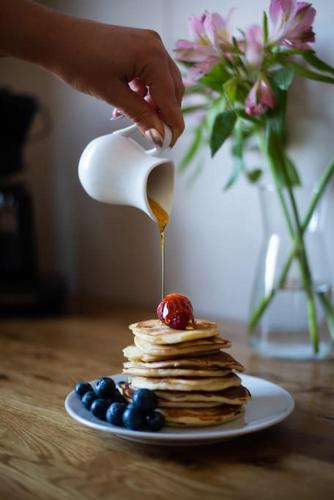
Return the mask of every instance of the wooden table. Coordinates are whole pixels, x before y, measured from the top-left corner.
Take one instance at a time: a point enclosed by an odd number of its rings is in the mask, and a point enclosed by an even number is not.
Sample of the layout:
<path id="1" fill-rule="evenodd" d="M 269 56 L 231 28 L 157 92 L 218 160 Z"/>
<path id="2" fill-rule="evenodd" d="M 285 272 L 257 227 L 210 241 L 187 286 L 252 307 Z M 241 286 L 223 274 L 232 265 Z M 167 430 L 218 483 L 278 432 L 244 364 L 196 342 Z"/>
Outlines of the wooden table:
<path id="1" fill-rule="evenodd" d="M 334 499 L 334 372 L 333 361 L 317 362 L 284 362 L 262 359 L 253 354 L 247 346 L 244 328 L 227 324 L 221 329 L 233 342 L 232 352 L 247 366 L 248 373 L 264 377 L 280 384 L 292 393 L 296 401 L 296 409 L 288 419 L 275 427 L 255 434 L 219 444 L 188 448 L 167 448 L 132 444 L 114 437 L 102 435 L 76 423 L 65 412 L 63 404 L 66 395 L 78 380 L 95 378 L 120 371 L 122 360 L 121 349 L 132 340 L 126 326 L 130 322 L 148 317 L 147 312 L 132 310 L 114 310 L 108 315 L 82 315 L 56 319 L 2 320 L 0 328 L 0 500 L 51 499 L 63 500 L 70 499 L 183 499 L 280 499 Z"/>

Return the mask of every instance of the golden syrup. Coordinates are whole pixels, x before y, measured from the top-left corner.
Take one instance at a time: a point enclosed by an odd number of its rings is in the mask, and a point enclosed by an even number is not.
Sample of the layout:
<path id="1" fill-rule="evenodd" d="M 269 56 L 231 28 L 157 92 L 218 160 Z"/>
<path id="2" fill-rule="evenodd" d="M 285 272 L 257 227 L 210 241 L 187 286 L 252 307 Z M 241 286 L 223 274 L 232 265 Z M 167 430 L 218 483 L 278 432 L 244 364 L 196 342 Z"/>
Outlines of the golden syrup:
<path id="1" fill-rule="evenodd" d="M 163 300 L 164 294 L 165 269 L 165 240 L 166 228 L 168 224 L 169 220 L 169 215 L 161 205 L 150 197 L 148 197 L 148 202 L 151 209 L 157 220 L 159 228 L 160 239 L 161 249 L 161 294 Z"/>

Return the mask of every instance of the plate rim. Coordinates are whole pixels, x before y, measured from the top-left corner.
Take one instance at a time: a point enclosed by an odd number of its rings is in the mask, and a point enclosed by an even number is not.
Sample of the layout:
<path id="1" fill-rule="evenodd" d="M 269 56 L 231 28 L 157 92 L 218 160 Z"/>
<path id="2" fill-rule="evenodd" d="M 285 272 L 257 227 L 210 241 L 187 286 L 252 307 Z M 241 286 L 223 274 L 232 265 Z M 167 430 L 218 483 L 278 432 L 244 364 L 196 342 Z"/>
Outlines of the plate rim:
<path id="1" fill-rule="evenodd" d="M 221 429 L 222 423 L 219 429 L 214 430 L 214 426 L 210 427 L 203 427 L 179 430 L 178 432 L 162 432 L 136 431 L 115 426 L 104 422 L 100 424 L 97 420 L 89 420 L 76 413 L 71 407 L 70 402 L 73 397 L 77 398 L 73 389 L 66 397 L 64 403 L 66 412 L 76 421 L 86 426 L 103 432 L 107 432 L 126 439 L 137 438 L 148 443 L 156 441 L 203 441 L 209 441 L 241 436 L 262 430 L 277 424 L 281 422 L 291 414 L 295 407 L 295 402 L 293 397 L 286 389 L 275 383 L 265 379 L 246 374 L 239 374 L 242 380 L 245 378 L 251 379 L 255 382 L 269 384 L 283 392 L 288 402 L 286 409 L 275 416 L 266 418 L 264 422 L 253 425 L 245 425 L 236 429 Z M 108 376 L 113 378 L 120 377 L 124 379 L 127 377 L 123 374 L 113 374 Z M 97 379 L 89 382 L 94 383 Z"/>

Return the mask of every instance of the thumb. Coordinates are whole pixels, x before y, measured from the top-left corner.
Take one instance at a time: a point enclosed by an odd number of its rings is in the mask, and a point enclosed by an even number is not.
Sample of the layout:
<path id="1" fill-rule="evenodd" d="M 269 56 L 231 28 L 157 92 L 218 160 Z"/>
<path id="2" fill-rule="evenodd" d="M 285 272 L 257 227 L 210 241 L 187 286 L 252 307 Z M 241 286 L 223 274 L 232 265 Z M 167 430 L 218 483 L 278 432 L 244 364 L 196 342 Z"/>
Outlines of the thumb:
<path id="1" fill-rule="evenodd" d="M 130 118 L 138 127 L 142 133 L 154 142 L 157 146 L 162 146 L 164 135 L 164 126 L 162 121 L 155 109 L 152 106 L 136 93 L 131 90 L 128 85 L 121 82 L 117 86 L 113 86 L 113 94 L 112 104 L 116 106 L 122 112 Z"/>

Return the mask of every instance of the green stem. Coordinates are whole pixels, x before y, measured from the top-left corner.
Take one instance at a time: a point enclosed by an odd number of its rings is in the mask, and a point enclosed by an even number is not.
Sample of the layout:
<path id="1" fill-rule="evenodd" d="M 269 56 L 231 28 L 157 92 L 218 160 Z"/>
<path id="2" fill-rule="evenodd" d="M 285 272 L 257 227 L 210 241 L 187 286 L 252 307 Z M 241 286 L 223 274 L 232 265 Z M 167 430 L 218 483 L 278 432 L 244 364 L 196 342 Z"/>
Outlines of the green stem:
<path id="1" fill-rule="evenodd" d="M 296 255 L 299 265 L 302 285 L 305 291 L 307 299 L 307 313 L 311 340 L 313 344 L 314 352 L 317 353 L 319 349 L 318 342 L 318 331 L 315 301 L 312 286 L 312 280 L 303 238 L 303 235 L 297 206 L 291 185 L 284 168 L 282 170 L 285 185 L 286 185 L 294 219 L 295 228 L 293 227 L 287 205 L 277 176 L 276 167 L 276 160 L 272 157 L 270 153 L 263 143 L 262 137 L 260 135 L 260 144 L 268 159 L 277 194 L 287 223 L 290 234 L 297 247 Z"/>
<path id="2" fill-rule="evenodd" d="M 318 297 L 321 304 L 323 308 L 325 314 L 326 320 L 330 334 L 333 340 L 334 340 L 334 310 L 330 300 L 327 296 L 326 293 L 321 291 L 322 292 L 317 292 Z"/>
<path id="3" fill-rule="evenodd" d="M 289 212 L 286 204 L 285 199 L 280 186 L 279 185 L 279 181 L 276 175 L 275 170 L 272 166 L 272 159 L 268 153 L 264 144 L 262 136 L 259 134 L 258 136 L 260 149 L 263 155 L 268 158 L 269 164 L 271 168 L 271 174 L 273 178 L 275 184 L 276 190 L 287 224 L 291 237 L 294 238 L 294 229 L 291 221 Z"/>
<path id="4" fill-rule="evenodd" d="M 277 285 L 274 287 L 266 294 L 252 313 L 250 317 L 248 325 L 251 330 L 255 328 L 259 320 L 271 302 L 275 295 L 278 290 L 283 287 L 291 264 L 296 254 L 296 253 L 292 251 L 289 256 L 279 277 Z"/>
<path id="5" fill-rule="evenodd" d="M 288 209 L 281 189 L 277 182 L 276 176 L 274 174 L 274 178 L 279 199 L 282 208 L 287 222 L 290 234 L 296 245 L 297 249 L 295 255 L 297 256 L 300 270 L 302 285 L 305 291 L 307 299 L 307 313 L 311 339 L 313 343 L 314 351 L 318 353 L 318 336 L 315 303 L 312 290 L 311 277 L 306 254 L 304 244 L 297 207 L 293 192 L 288 180 L 287 180 L 286 184 L 295 224 L 295 232 L 294 230 L 289 215 Z"/>
<path id="6" fill-rule="evenodd" d="M 299 258 L 298 260 L 300 265 L 301 279 L 302 285 L 305 291 L 307 299 L 307 312 L 310 331 L 310 336 L 315 354 L 319 352 L 319 346 L 318 331 L 316 307 L 312 283 L 312 277 L 304 242 L 302 229 L 297 206 L 292 187 L 288 182 L 287 184 L 287 188 L 290 201 L 296 229 L 296 239 L 299 244 Z"/>
<path id="7" fill-rule="evenodd" d="M 270 304 L 276 293 L 284 284 L 289 270 L 297 251 L 297 246 L 295 243 L 281 272 L 277 285 L 271 289 L 261 301 L 252 314 L 249 321 L 249 325 L 250 329 L 254 329 L 263 313 Z M 329 182 L 334 174 L 334 161 L 332 161 L 325 170 L 319 181 L 318 188 L 313 195 L 304 219 L 302 225 L 302 233 L 304 234 L 307 228 L 315 210 Z M 330 316 L 326 315 L 329 327 L 334 339 L 334 318 L 333 321 L 333 325 L 328 319 L 332 316 L 334 317 L 334 312 L 330 302 L 326 310 L 331 311 Z M 325 304 L 321 301 L 323 308 Z"/>

